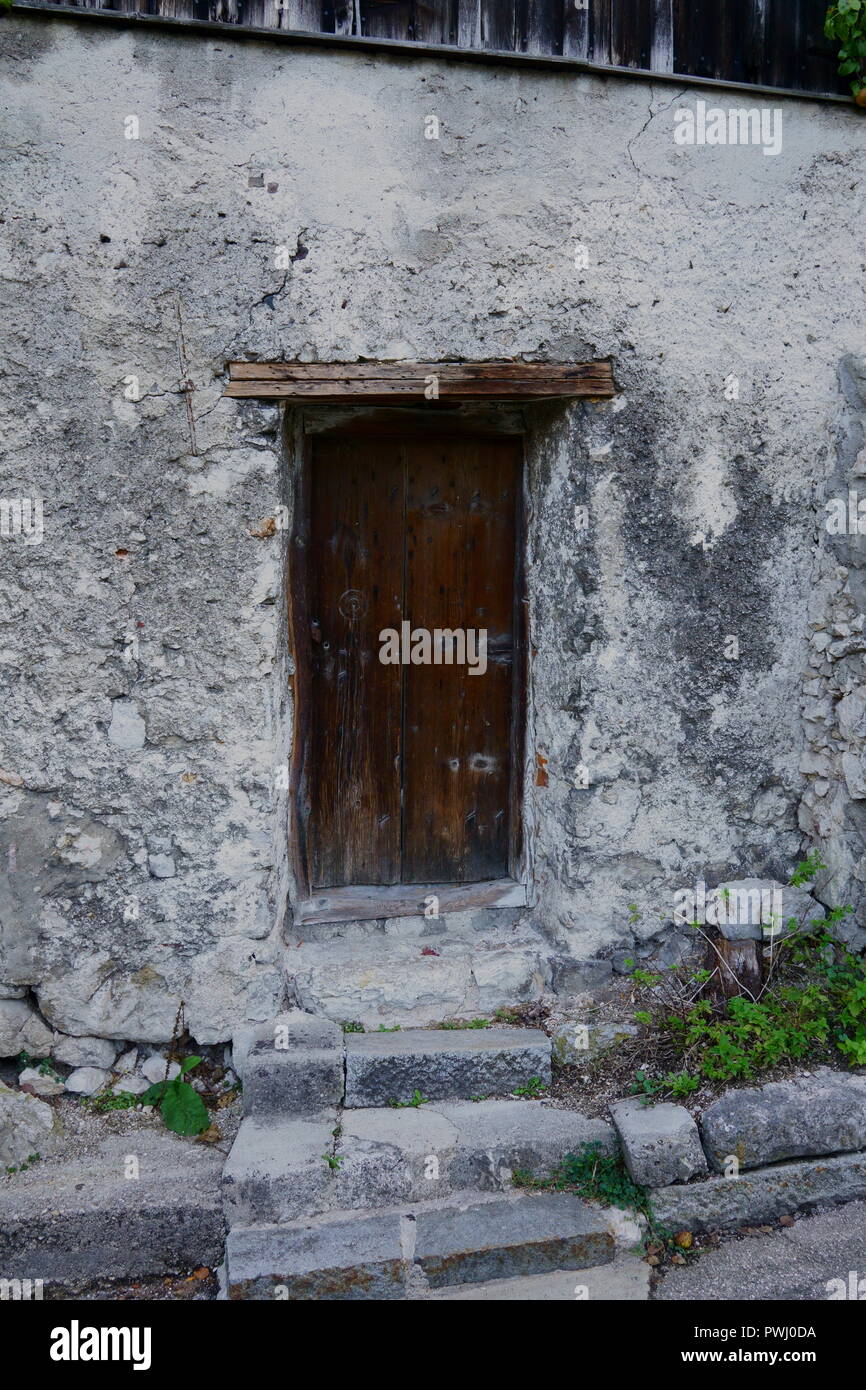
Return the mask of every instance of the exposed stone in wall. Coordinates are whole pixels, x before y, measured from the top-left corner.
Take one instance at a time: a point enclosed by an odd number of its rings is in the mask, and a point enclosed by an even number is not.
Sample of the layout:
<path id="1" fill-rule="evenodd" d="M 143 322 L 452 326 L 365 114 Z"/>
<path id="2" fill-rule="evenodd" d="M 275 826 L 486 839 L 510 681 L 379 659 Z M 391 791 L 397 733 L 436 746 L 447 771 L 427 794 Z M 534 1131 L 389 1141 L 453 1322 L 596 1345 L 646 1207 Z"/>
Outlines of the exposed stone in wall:
<path id="1" fill-rule="evenodd" d="M 840 381 L 845 401 L 835 428 L 836 468 L 828 483 L 820 511 L 820 527 L 826 551 L 825 569 L 831 588 L 825 604 L 819 588 L 810 616 L 810 647 L 802 704 L 806 743 L 800 765 L 807 782 L 800 809 L 800 826 L 818 846 L 827 870 L 818 876 L 816 895 L 829 906 L 851 906 L 856 910 L 839 924 L 837 932 L 859 950 L 866 946 L 866 735 L 866 541 L 860 531 L 859 494 L 866 499 L 866 358 L 847 356 L 840 365 Z M 866 533 L 866 505 L 861 523 Z"/>

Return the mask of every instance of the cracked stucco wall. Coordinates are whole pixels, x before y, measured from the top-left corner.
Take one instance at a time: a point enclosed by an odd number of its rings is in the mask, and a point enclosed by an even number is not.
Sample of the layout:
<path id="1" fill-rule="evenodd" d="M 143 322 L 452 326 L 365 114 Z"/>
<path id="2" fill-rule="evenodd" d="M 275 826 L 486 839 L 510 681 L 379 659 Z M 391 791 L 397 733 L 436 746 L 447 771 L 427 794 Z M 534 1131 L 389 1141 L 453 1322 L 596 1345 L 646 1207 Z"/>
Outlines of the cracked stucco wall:
<path id="1" fill-rule="evenodd" d="M 677 886 L 750 874 L 785 877 L 815 825 L 800 807 L 806 785 L 826 780 L 842 808 L 824 842 L 845 843 L 848 888 L 866 878 L 840 763 L 809 773 L 799 699 L 815 624 L 836 619 L 840 560 L 829 551 L 821 499 L 835 472 L 842 360 L 862 350 L 862 115 L 839 105 L 783 99 L 784 150 L 676 146 L 673 113 L 706 93 L 661 84 L 131 30 L 12 14 L 0 26 L 3 97 L 8 106 L 3 182 L 7 349 L 0 383 L 6 418 L 0 496 L 44 498 L 44 540 L 2 539 L 0 979 L 8 993 L 30 990 L 50 1025 L 67 1032 L 159 1040 L 169 1035 L 179 996 L 199 1041 L 221 1041 L 240 1018 L 264 1019 L 290 994 L 345 1016 L 370 987 L 370 959 L 391 960 L 375 1009 L 487 1002 L 549 985 L 554 957 L 583 960 L 653 938 L 670 918 Z M 613 402 L 536 412 L 529 435 L 532 755 L 546 758 L 546 786 L 528 777 L 536 891 L 530 912 L 444 920 L 419 983 L 419 937 L 432 928 L 408 919 L 325 933 L 308 965 L 281 914 L 289 886 L 283 801 L 273 779 L 288 740 L 282 573 L 285 533 L 266 524 L 287 497 L 290 470 L 276 409 L 221 398 L 229 357 L 319 360 L 517 357 L 568 361 L 611 356 L 621 395 Z M 428 114 L 440 118 L 440 139 L 423 138 Z"/>

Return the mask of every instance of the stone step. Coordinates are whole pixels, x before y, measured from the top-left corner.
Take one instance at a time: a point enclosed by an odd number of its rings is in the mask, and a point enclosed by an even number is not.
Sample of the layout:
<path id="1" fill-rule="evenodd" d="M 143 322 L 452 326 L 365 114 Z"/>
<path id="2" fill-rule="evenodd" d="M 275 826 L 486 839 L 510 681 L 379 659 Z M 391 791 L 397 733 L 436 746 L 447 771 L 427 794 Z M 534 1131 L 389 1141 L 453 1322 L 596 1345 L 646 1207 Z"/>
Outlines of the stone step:
<path id="1" fill-rule="evenodd" d="M 577 1301 L 648 1301 L 651 1270 L 646 1262 L 636 1256 L 622 1254 L 611 1263 L 579 1270 L 559 1270 L 549 1273 L 514 1277 L 473 1284 L 451 1285 L 424 1293 L 421 1297 L 437 1301 Z"/>
<path id="2" fill-rule="evenodd" d="M 542 1031 L 529 1029 L 491 1028 L 458 1030 L 410 1029 L 388 1033 L 350 1034 L 346 1035 L 346 1079 L 345 1104 L 347 1108 L 382 1107 L 394 1102 L 407 1104 L 417 1092 L 429 1100 L 485 1098 L 509 1093 L 537 1078 L 545 1087 L 551 1083 L 551 1041 Z"/>
<path id="3" fill-rule="evenodd" d="M 175 1274 L 202 1266 L 217 1267 L 223 1255 L 224 1223 L 220 1197 L 221 1154 L 211 1146 L 194 1144 L 166 1131 L 143 1127 L 133 1133 L 97 1134 L 87 1152 L 79 1155 L 59 1153 L 22 1172 L 0 1178 L 0 1278 L 44 1280 L 47 1295 L 52 1285 Z"/>
<path id="4" fill-rule="evenodd" d="M 523 1169 L 538 1177 L 548 1176 L 566 1153 L 595 1142 L 606 1153 L 616 1153 L 616 1138 L 610 1124 L 536 1101 L 444 1102 L 407 1109 L 371 1109 L 343 1111 L 339 1124 L 336 1109 L 320 1116 L 293 1120 L 249 1116 L 243 1122 L 223 1174 L 224 1202 L 229 1223 L 282 1222 L 336 1208 L 357 1209 L 430 1199 L 463 1190 L 510 1191 L 513 1171 Z"/>
<path id="5" fill-rule="evenodd" d="M 347 1300 L 404 1300 L 420 1286 L 430 1288 L 594 1267 L 614 1259 L 614 1240 L 602 1216 L 571 1194 L 521 1194 L 488 1197 L 466 1194 L 443 1201 L 421 1202 L 369 1213 L 342 1211 L 293 1223 L 235 1226 L 230 1230 L 226 1250 L 227 1286 L 230 1299 Z"/>
<path id="6" fill-rule="evenodd" d="M 765 1168 L 745 1170 L 735 1177 L 714 1176 L 704 1181 L 673 1185 L 656 1189 L 651 1194 L 653 1212 L 660 1226 L 675 1231 L 686 1229 L 697 1232 L 748 1225 L 753 1226 L 776 1221 L 780 1216 L 866 1198 L 866 1154 L 851 1153 L 771 1165 Z"/>
<path id="7" fill-rule="evenodd" d="M 341 1027 L 325 1019 L 295 1009 L 276 1017 L 271 1023 L 240 1029 L 233 1039 L 233 1063 L 243 1083 L 244 1110 L 246 1115 L 315 1115 L 342 1102 L 344 1086 L 343 1040 Z"/>

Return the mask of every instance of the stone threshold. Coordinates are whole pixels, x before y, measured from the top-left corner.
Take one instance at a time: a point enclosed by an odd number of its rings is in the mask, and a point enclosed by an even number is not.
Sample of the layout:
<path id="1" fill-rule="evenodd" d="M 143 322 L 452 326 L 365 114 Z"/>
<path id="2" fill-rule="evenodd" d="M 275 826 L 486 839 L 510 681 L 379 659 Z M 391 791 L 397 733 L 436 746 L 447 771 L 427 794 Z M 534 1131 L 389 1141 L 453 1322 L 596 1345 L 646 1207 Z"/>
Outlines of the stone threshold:
<path id="1" fill-rule="evenodd" d="M 319 890 L 295 905 L 294 916 L 297 925 L 315 922 L 349 922 L 409 916 L 426 917 L 433 906 L 437 914 L 475 909 L 524 907 L 527 903 L 526 885 L 510 878 L 475 883 L 365 885 Z"/>

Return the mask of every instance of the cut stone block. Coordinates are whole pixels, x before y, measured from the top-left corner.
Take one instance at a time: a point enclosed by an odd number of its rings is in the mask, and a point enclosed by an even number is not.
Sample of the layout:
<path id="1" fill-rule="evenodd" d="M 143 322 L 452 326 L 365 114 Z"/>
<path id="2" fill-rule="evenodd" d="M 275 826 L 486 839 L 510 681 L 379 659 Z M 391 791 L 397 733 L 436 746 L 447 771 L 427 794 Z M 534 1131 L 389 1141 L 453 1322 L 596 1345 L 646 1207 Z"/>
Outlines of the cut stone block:
<path id="1" fill-rule="evenodd" d="M 659 1224 L 674 1231 L 684 1229 L 700 1232 L 743 1225 L 760 1225 L 800 1210 L 807 1210 L 819 1204 L 832 1204 L 866 1197 L 866 1154 L 843 1155 L 776 1165 L 743 1173 L 738 1179 L 714 1176 L 703 1182 L 663 1188 L 653 1192 L 651 1202 L 654 1215 Z"/>
<path id="2" fill-rule="evenodd" d="M 340 1026 L 326 1018 L 297 1009 L 284 1012 L 265 1024 L 244 1025 L 235 1031 L 232 1042 L 232 1066 L 243 1081 L 246 1059 L 253 1044 L 269 1044 L 276 1050 L 312 1049 L 319 1051 L 342 1051 L 343 1037 Z"/>
<path id="3" fill-rule="evenodd" d="M 337 1145 L 340 1167 L 334 1176 L 338 1205 L 348 1208 L 386 1206 L 405 1201 L 421 1201 L 449 1194 L 454 1188 L 453 1172 L 459 1141 L 457 1128 L 436 1109 L 425 1106 L 417 1108 L 344 1110 L 342 1117 L 342 1132 Z"/>
<path id="4" fill-rule="evenodd" d="M 383 1107 L 393 1100 L 406 1104 L 418 1089 L 426 1099 L 466 1099 L 508 1093 L 536 1076 L 547 1086 L 550 1081 L 550 1040 L 539 1030 L 498 1029 L 436 1030 L 413 1029 L 394 1033 L 351 1035 L 346 1036 L 346 1107 Z"/>
<path id="5" fill-rule="evenodd" d="M 405 1297 L 400 1214 L 392 1212 L 355 1219 L 342 1217 L 282 1225 L 235 1226 L 229 1233 L 226 1248 L 228 1295 L 231 1300 L 261 1300 L 277 1298 L 320 1301 L 393 1300 Z"/>
<path id="6" fill-rule="evenodd" d="M 641 1186 L 653 1188 L 688 1179 L 707 1172 L 707 1165 L 696 1123 L 688 1111 L 680 1106 L 664 1103 L 648 1107 L 637 1098 L 621 1101 L 613 1107 L 612 1114 L 620 1139 L 627 1168 L 634 1182 Z"/>
<path id="7" fill-rule="evenodd" d="M 306 1118 L 285 1119 L 274 1117 L 247 1116 L 242 1122 L 223 1172 L 222 1185 L 224 1209 L 229 1224 L 278 1223 L 324 1211 L 333 1204 L 335 1172 L 330 1168 L 324 1156 L 333 1153 L 338 1116 L 336 1109 L 328 1114 Z"/>
<path id="8" fill-rule="evenodd" d="M 741 1169 L 761 1166 L 781 1160 L 866 1149 L 866 1076 L 843 1074 L 822 1067 L 815 1075 L 769 1084 L 761 1088 L 731 1091 L 706 1109 L 701 1118 L 702 1141 L 711 1165 L 718 1172 L 724 1172 L 727 1160 L 732 1156 L 738 1160 Z"/>
<path id="9" fill-rule="evenodd" d="M 520 1168 L 538 1177 L 547 1177 L 566 1154 L 590 1143 L 598 1144 L 603 1152 L 614 1153 L 619 1149 L 611 1126 L 573 1112 L 515 1099 L 483 1102 L 455 1102 L 403 1109 L 362 1109 L 343 1112 L 343 1129 L 337 1152 L 344 1157 L 336 1179 L 341 1206 L 377 1205 L 406 1198 L 424 1200 L 463 1190 L 510 1191 L 513 1173 Z"/>
<path id="10" fill-rule="evenodd" d="M 511 1191 L 513 1172 L 520 1167 L 539 1177 L 548 1176 L 565 1154 L 593 1142 L 609 1154 L 619 1150 L 613 1129 L 601 1121 L 538 1103 L 509 1100 L 477 1103 L 456 1102 L 402 1109 L 363 1109 L 343 1111 L 335 1152 L 339 1165 L 331 1170 L 322 1155 L 333 1151 L 336 1111 L 324 1116 L 290 1120 L 273 1117 L 245 1118 L 224 1171 L 225 1206 L 230 1221 L 247 1223 L 289 1220 L 333 1208 L 359 1209 L 430 1200 L 463 1190 Z"/>
<path id="11" fill-rule="evenodd" d="M 409 1271 L 414 1261 L 433 1286 L 597 1266 L 613 1259 L 615 1246 L 602 1216 L 571 1195 L 486 1197 L 467 1193 L 450 1200 L 409 1204 L 367 1214 L 341 1211 L 291 1223 L 234 1226 L 229 1233 L 226 1250 L 228 1294 L 233 1299 L 345 1300 L 406 1298 L 410 1286 Z"/>
<path id="12" fill-rule="evenodd" d="M 511 1100 L 441 1104 L 437 1108 L 440 1114 L 454 1125 L 458 1133 L 458 1148 L 451 1171 L 453 1187 L 496 1191 L 510 1188 L 513 1173 L 519 1169 L 538 1177 L 548 1177 L 567 1153 L 578 1151 L 588 1144 L 597 1145 L 603 1153 L 614 1155 L 619 1150 L 614 1128 L 602 1120 L 587 1117 L 575 1111 L 556 1109 L 545 1104 Z"/>
<path id="13" fill-rule="evenodd" d="M 494 1279 L 589 1267 L 613 1260 L 615 1243 L 601 1216 L 572 1194 L 548 1194 L 502 1198 L 463 1207 L 419 1212 L 416 1217 L 415 1259 L 433 1288 L 456 1283 L 476 1283 Z"/>
<path id="14" fill-rule="evenodd" d="M 622 1255 L 614 1263 L 574 1271 L 570 1270 L 463 1285 L 450 1286 L 429 1292 L 427 1298 L 438 1301 L 566 1301 L 573 1303 L 577 1300 L 598 1301 L 648 1301 L 651 1269 L 642 1259 Z"/>
<path id="15" fill-rule="evenodd" d="M 342 1103 L 344 1084 L 342 1033 L 338 1026 L 325 1019 L 296 1010 L 277 1017 L 270 1025 L 237 1033 L 233 1054 L 243 1082 L 244 1111 L 246 1115 L 267 1114 L 287 1116 L 320 1114 Z"/>

